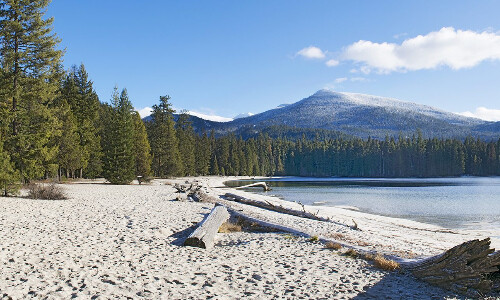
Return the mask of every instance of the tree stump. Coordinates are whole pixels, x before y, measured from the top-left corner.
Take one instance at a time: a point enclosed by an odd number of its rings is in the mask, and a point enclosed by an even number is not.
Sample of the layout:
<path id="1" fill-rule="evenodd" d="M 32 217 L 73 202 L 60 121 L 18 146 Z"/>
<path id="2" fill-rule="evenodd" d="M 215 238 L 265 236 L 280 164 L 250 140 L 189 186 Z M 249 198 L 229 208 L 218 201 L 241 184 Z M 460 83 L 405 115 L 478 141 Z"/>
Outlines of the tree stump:
<path id="1" fill-rule="evenodd" d="M 208 249 L 213 247 L 214 243 L 214 238 L 220 227 L 225 221 L 229 219 L 230 215 L 227 210 L 224 206 L 215 206 L 212 210 L 198 226 L 196 230 L 184 241 L 184 246 L 191 246 L 203 248 Z"/>
<path id="2" fill-rule="evenodd" d="M 416 277 L 431 284 L 459 293 L 472 297 L 479 297 L 489 292 L 497 287 L 499 279 L 498 276 L 500 264 L 500 251 L 494 252 L 496 250 L 490 248 L 490 238 L 482 240 L 472 240 L 456 246 L 439 255 L 428 258 L 408 266 L 411 273 Z"/>

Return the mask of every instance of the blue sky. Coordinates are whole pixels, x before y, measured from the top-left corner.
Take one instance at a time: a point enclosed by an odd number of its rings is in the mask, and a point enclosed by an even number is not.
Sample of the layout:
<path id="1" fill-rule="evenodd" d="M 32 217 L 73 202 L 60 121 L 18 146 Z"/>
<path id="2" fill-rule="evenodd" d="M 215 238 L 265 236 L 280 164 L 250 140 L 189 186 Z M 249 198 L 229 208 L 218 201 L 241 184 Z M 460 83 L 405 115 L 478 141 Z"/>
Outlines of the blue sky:
<path id="1" fill-rule="evenodd" d="M 285 103 L 293 103 L 323 88 L 392 97 L 433 106 L 450 111 L 500 115 L 500 2 L 496 1 L 206 1 L 81 1 L 53 0 L 46 15 L 55 17 L 54 30 L 62 40 L 61 47 L 66 48 L 64 63 L 66 67 L 84 62 L 102 102 L 108 101 L 115 85 L 127 88 L 134 106 L 139 109 L 157 104 L 160 95 L 170 94 L 174 107 L 228 118 L 244 112 L 258 113 Z"/>

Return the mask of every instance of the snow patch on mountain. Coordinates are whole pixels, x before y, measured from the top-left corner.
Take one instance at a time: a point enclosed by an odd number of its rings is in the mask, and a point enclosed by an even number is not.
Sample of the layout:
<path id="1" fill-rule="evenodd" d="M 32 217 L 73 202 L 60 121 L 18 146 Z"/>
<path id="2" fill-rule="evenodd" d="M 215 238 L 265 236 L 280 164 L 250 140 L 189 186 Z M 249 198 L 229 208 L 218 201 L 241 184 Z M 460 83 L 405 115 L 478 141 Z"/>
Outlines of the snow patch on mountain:
<path id="1" fill-rule="evenodd" d="M 236 119 L 237 119 L 249 117 L 254 115 L 254 113 L 248 112 L 249 113 L 244 113 L 238 114 L 238 115 L 233 118 Z"/>
<path id="2" fill-rule="evenodd" d="M 202 119 L 203 119 L 216 122 L 229 122 L 233 120 L 233 118 L 229 118 L 215 115 L 209 115 L 193 111 L 188 111 L 187 113 L 190 115 L 198 117 Z"/>
<path id="3" fill-rule="evenodd" d="M 140 109 L 136 109 L 136 112 L 137 110 L 141 118 L 144 118 L 150 116 L 153 110 L 151 107 L 147 107 Z"/>

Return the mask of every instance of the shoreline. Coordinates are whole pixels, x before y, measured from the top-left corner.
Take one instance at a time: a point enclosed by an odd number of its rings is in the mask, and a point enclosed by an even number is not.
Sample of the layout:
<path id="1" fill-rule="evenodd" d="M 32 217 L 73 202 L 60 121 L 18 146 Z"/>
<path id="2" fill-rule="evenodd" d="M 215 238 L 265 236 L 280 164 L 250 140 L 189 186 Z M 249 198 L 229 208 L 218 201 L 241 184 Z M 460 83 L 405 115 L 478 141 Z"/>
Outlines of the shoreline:
<path id="1" fill-rule="evenodd" d="M 213 203 L 184 202 L 174 201 L 175 191 L 171 184 L 197 180 L 212 197 L 218 197 L 228 192 L 256 199 L 263 197 L 247 192 L 224 187 L 222 182 L 236 177 L 190 177 L 185 178 L 154 180 L 150 184 L 121 186 L 102 184 L 98 181 L 76 182 L 61 185 L 68 195 L 68 200 L 55 201 L 20 198 L 0 198 L 0 267 L 3 277 L 0 283 L 0 292 L 14 299 L 22 299 L 30 297 L 101 299 L 128 297 L 150 299 L 166 298 L 175 299 L 195 299 L 212 297 L 216 299 L 309 298 L 359 299 L 377 297 L 388 298 L 396 296 L 400 298 L 458 297 L 453 293 L 431 286 L 408 275 L 376 269 L 367 261 L 344 256 L 341 252 L 325 248 L 324 244 L 310 241 L 306 238 L 283 233 L 234 232 L 217 234 L 216 246 L 209 250 L 181 246 L 182 242 L 213 207 Z M 231 208 L 257 218 L 305 231 L 313 235 L 332 237 L 365 248 L 410 258 L 436 254 L 472 237 L 463 234 L 437 231 L 437 227 L 414 222 L 378 216 L 337 208 L 333 208 L 321 213 L 333 215 L 335 223 L 317 221 L 283 214 L 228 201 L 222 200 Z M 283 206 L 294 204 L 272 197 L 264 199 Z M 362 231 L 351 230 L 352 219 L 356 220 Z"/>
<path id="2" fill-rule="evenodd" d="M 345 215 L 349 215 L 346 211 L 354 212 L 351 217 L 357 217 L 375 219 L 370 216 L 377 216 L 381 222 L 389 222 L 402 227 L 410 227 L 419 230 L 426 230 L 447 232 L 447 231 L 473 238 L 474 237 L 480 238 L 491 237 L 491 246 L 499 250 L 500 246 L 500 234 L 496 228 L 481 229 L 448 227 L 444 225 L 417 220 L 400 216 L 390 216 L 366 211 L 357 207 L 352 207 L 348 205 L 343 205 L 329 206 L 309 204 L 305 206 L 312 211 L 321 210 L 327 215 L 338 212 L 338 210 L 342 211 Z M 256 181 L 269 181 L 278 182 L 282 181 L 293 182 L 307 182 L 316 180 L 312 177 L 299 177 L 280 176 L 276 177 L 238 177 L 243 180 Z M 362 181 L 381 180 L 394 181 L 415 180 L 444 180 L 444 178 L 355 178 L 333 178 L 329 177 L 319 179 L 329 179 L 324 181 L 360 180 Z M 290 203 L 289 207 L 297 207 L 294 202 L 282 199 L 274 195 L 264 195 L 251 191 L 247 192 L 255 197 L 263 197 L 268 200 L 272 199 L 276 199 L 278 203 Z M 230 181 L 239 179 L 230 179 Z M 474 177 L 477 178 L 484 178 L 482 177 Z"/>

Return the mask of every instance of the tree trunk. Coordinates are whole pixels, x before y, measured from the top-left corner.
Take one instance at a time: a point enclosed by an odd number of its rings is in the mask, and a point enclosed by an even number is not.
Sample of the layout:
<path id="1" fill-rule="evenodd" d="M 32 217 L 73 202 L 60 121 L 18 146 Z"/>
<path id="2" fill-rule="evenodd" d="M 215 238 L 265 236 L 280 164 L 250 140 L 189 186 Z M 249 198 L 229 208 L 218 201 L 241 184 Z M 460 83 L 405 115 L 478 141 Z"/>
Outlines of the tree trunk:
<path id="1" fill-rule="evenodd" d="M 214 238 L 220 227 L 230 216 L 225 206 L 215 206 L 207 217 L 201 222 L 200 221 L 198 228 L 184 241 L 184 246 L 191 246 L 203 248 L 208 249 L 213 247 L 214 243 Z"/>
<path id="2" fill-rule="evenodd" d="M 490 238 L 482 240 L 472 240 L 456 246 L 441 254 L 415 263 L 407 267 L 414 276 L 434 285 L 466 295 L 470 297 L 479 297 L 497 287 L 499 283 L 500 252 L 490 248 Z"/>
<path id="3" fill-rule="evenodd" d="M 12 109 L 13 114 L 13 118 L 12 125 L 13 135 L 16 136 L 18 132 L 17 123 L 17 114 L 16 116 L 17 108 L 17 88 L 18 84 L 19 64 L 19 56 L 18 58 L 19 44 L 17 32 L 17 30 L 14 34 L 14 57 L 15 55 L 14 61 L 15 59 L 14 66 L 13 87 Z M 17 15 L 16 18 L 17 20 Z"/>

